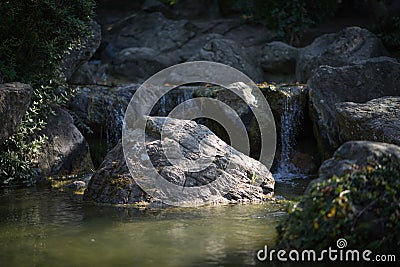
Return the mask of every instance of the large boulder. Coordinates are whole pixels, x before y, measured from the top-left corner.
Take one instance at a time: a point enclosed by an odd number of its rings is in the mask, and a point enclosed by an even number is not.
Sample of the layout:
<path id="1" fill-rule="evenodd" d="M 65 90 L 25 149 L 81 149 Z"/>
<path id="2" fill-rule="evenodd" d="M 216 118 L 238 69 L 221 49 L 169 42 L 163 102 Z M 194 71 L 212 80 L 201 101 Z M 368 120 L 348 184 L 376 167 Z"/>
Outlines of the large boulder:
<path id="1" fill-rule="evenodd" d="M 151 76 L 154 72 L 154 66 L 158 66 L 157 70 L 160 68 L 191 60 L 208 60 L 221 62 L 241 70 L 257 81 L 263 80 L 261 68 L 259 62 L 262 44 L 273 39 L 273 35 L 263 26 L 246 25 L 239 19 L 194 20 L 192 15 L 186 19 L 179 19 L 183 16 L 175 16 L 182 11 L 178 6 L 187 5 L 186 1 L 177 3 L 171 7 L 163 3 L 151 0 L 145 2 L 142 10 L 110 25 L 104 26 L 102 44 L 99 50 L 101 57 L 102 64 L 111 64 L 118 69 L 116 74 L 128 72 L 130 81 L 139 80 L 133 75 L 137 72 L 139 76 Z M 130 61 L 130 66 L 121 66 L 121 59 Z M 124 55 L 127 50 L 131 52 L 128 58 Z M 202 8 L 207 11 L 209 6 Z M 151 67 L 152 71 L 146 71 Z"/>
<path id="2" fill-rule="evenodd" d="M 1 127 L 0 134 L 0 144 L 2 143 L 17 130 L 20 123 L 28 108 L 31 98 L 32 93 L 32 89 L 29 85 L 20 83 L 9 83 L 7 84 L 0 84 L 0 123 Z"/>
<path id="3" fill-rule="evenodd" d="M 195 34 L 194 27 L 188 20 L 172 20 L 168 19 L 162 14 L 158 12 L 149 14 L 143 13 L 139 13 L 109 27 L 108 30 L 108 35 L 105 40 L 107 47 L 103 54 L 103 59 L 113 58 L 115 54 L 124 49 L 134 47 L 146 47 L 151 48 L 160 53 L 162 52 L 166 53 L 175 50 L 179 48 L 189 41 Z"/>
<path id="4" fill-rule="evenodd" d="M 69 81 L 69 80 L 73 74 L 80 66 L 86 62 L 93 56 L 100 44 L 101 38 L 101 30 L 100 25 L 93 21 L 91 27 L 91 32 L 88 36 L 81 39 L 80 41 L 80 45 L 72 50 L 68 50 L 65 55 L 62 62 L 61 66 L 61 70 L 66 80 Z"/>
<path id="5" fill-rule="evenodd" d="M 348 27 L 336 33 L 328 34 L 323 35 L 315 39 L 313 43 L 302 49 L 297 60 L 296 71 L 296 77 L 298 82 L 306 82 L 317 68 L 322 65 L 327 65 L 335 67 L 349 65 L 349 64 L 375 57 L 387 55 L 387 53 L 379 38 L 367 30 L 357 27 Z"/>
<path id="6" fill-rule="evenodd" d="M 151 48 L 145 47 L 135 47 L 131 48 L 124 49 L 118 53 L 116 55 L 112 62 L 111 73 L 114 77 L 123 80 L 133 82 L 142 82 L 163 69 L 170 66 L 171 62 L 174 62 L 174 59 L 159 52 Z"/>
<path id="7" fill-rule="evenodd" d="M 260 83 L 263 79 L 262 72 L 257 59 L 252 57 L 247 51 L 244 47 L 242 47 L 234 41 L 229 39 L 224 39 L 216 38 L 218 39 L 213 39 L 206 43 L 198 53 L 192 56 L 189 60 L 192 61 L 201 60 L 217 62 L 225 64 L 230 66 L 246 74 L 253 80 Z"/>
<path id="8" fill-rule="evenodd" d="M 67 111 L 58 108 L 55 115 L 49 117 L 48 119 L 46 128 L 42 132 L 46 138 L 45 143 L 42 148 L 43 152 L 39 155 L 38 162 L 39 167 L 43 176 L 49 176 L 73 174 L 92 171 L 94 168 L 90 156 L 89 146 L 79 130 L 75 126 L 72 118 Z"/>
<path id="9" fill-rule="evenodd" d="M 341 127 L 345 125 L 342 117 L 338 117 L 338 109 L 336 104 L 346 102 L 363 103 L 370 100 L 387 96 L 400 96 L 400 64 L 393 59 L 385 58 L 378 58 L 364 61 L 354 65 L 341 67 L 337 67 L 321 66 L 308 82 L 310 103 L 311 116 L 314 123 L 316 136 L 319 143 L 320 149 L 326 159 L 332 155 L 332 154 L 343 142 L 339 136 L 342 131 Z M 368 133 L 367 128 L 363 133 L 364 138 L 369 135 L 368 140 L 376 140 L 371 136 L 373 132 Z M 362 136 L 352 136 L 351 139 L 360 139 Z M 389 108 L 385 110 L 391 112 Z"/>
<path id="10" fill-rule="evenodd" d="M 400 145 L 400 96 L 395 97 L 384 97 L 372 100 L 365 103 L 344 102 L 336 104 L 337 116 L 337 120 L 339 124 L 340 132 L 340 140 L 343 141 L 354 140 L 354 138 L 362 140 L 377 141 L 399 145 Z"/>
<path id="11" fill-rule="evenodd" d="M 220 196 L 221 202 L 261 202 L 266 195 L 272 194 L 274 186 L 274 180 L 267 168 L 259 162 L 246 156 L 229 146 L 221 140 L 207 128 L 192 121 L 174 119 L 170 119 L 166 130 L 161 128 L 166 119 L 162 117 L 148 117 L 146 127 L 146 149 L 153 166 L 163 178 L 170 182 L 180 186 L 196 187 L 207 184 L 217 179 L 230 179 L 234 184 L 230 191 Z M 84 199 L 102 203 L 119 204 L 132 204 L 145 201 L 150 202 L 154 200 L 140 189 L 135 181 L 135 177 L 143 177 L 141 170 L 145 169 L 141 160 L 131 162 L 133 158 L 129 157 L 130 164 L 137 167 L 130 169 L 134 173 L 132 177 L 128 170 L 122 151 L 122 145 L 118 144 L 109 154 L 98 171 L 93 176 L 85 193 Z M 182 153 L 188 160 L 198 158 L 199 150 L 197 146 L 200 142 L 204 145 L 202 151 L 203 155 L 215 155 L 212 161 L 208 167 L 199 171 L 187 172 L 171 164 L 164 152 L 160 136 L 162 130 L 175 133 L 169 136 L 168 141 L 176 144 L 182 149 Z M 253 180 L 261 181 L 260 186 L 255 185 Z M 138 144 L 133 142 L 132 152 Z M 228 161 L 231 171 L 226 171 Z"/>

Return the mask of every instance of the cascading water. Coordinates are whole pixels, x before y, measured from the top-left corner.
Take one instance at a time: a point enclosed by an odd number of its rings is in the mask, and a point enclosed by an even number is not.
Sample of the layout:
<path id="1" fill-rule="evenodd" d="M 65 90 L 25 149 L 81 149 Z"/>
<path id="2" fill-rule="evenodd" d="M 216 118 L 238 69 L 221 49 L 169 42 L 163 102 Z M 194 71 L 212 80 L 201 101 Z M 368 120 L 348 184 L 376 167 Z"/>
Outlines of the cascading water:
<path id="1" fill-rule="evenodd" d="M 186 101 L 193 98 L 193 90 L 187 89 L 189 88 L 185 88 L 181 90 L 179 90 L 177 101 L 177 105 L 179 105 L 183 103 L 183 111 L 185 110 L 187 103 L 184 102 Z M 182 91 L 184 92 L 181 92 Z"/>
<path id="2" fill-rule="evenodd" d="M 291 161 L 291 154 L 294 148 L 296 131 L 299 123 L 299 120 L 303 114 L 302 113 L 301 103 L 288 92 L 284 92 L 284 101 L 283 112 L 281 116 L 281 130 L 280 134 L 281 156 L 277 170 L 274 176 L 276 180 L 289 180 L 293 178 L 299 178 L 303 176 L 297 168 Z"/>
<path id="3" fill-rule="evenodd" d="M 166 99 L 165 95 L 163 95 L 160 100 L 160 108 L 161 114 L 158 115 L 160 116 L 166 116 Z"/>

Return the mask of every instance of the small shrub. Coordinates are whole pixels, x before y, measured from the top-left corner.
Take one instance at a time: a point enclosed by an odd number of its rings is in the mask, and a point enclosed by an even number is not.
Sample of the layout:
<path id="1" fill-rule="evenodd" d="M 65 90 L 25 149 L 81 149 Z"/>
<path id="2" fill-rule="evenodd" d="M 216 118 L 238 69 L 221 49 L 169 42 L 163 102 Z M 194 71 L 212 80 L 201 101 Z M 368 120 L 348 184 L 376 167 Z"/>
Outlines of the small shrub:
<path id="1" fill-rule="evenodd" d="M 313 185 L 308 195 L 303 196 L 298 204 L 292 206 L 288 209 L 289 217 L 278 226 L 278 247 L 294 249 L 310 249 L 321 250 L 326 249 L 330 246 L 335 247 L 336 239 L 345 238 L 351 248 L 364 249 L 369 249 L 375 252 L 382 251 L 389 252 L 400 245 L 400 164 L 398 160 L 390 157 L 376 161 L 371 161 L 366 168 L 342 177 L 334 177 Z"/>

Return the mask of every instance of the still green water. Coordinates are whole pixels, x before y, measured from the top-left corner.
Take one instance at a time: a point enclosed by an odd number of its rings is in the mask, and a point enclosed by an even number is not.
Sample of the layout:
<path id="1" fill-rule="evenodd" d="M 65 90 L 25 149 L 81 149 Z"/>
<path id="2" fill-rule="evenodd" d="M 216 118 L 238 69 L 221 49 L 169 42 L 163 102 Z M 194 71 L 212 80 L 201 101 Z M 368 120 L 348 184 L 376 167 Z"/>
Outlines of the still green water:
<path id="1" fill-rule="evenodd" d="M 49 189 L 31 189 L 0 190 L 0 266 L 253 266 L 258 264 L 254 253 L 266 245 L 273 246 L 276 236 L 275 226 L 285 215 L 284 204 L 268 203 L 257 205 L 235 205 L 215 207 L 185 208 L 173 208 L 142 210 L 99 206 L 83 202 L 81 196 Z M 277 184 L 277 193 L 290 198 L 299 194 L 304 190 L 305 182 L 302 186 L 290 184 Z"/>

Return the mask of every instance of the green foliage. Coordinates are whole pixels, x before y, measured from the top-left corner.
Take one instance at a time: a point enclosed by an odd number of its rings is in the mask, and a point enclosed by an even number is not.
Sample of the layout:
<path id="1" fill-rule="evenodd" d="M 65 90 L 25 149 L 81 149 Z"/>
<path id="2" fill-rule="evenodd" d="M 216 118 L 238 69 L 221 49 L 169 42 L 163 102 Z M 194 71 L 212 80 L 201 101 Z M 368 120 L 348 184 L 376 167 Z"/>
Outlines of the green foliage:
<path id="1" fill-rule="evenodd" d="M 17 133 L 0 146 L 0 183 L 8 185 L 26 183 L 36 174 L 35 167 L 39 150 L 45 139 L 39 133 L 46 125 L 46 117 L 53 113 L 54 106 L 63 104 L 72 92 L 67 89 L 61 89 L 64 85 L 64 81 L 61 75 L 60 66 L 66 51 L 71 50 L 79 46 L 83 36 L 87 35 L 90 23 L 94 13 L 95 2 L 91 0 L 70 0 L 66 1 L 50 0 L 13 0 L 13 1 L 0 1 L 0 75 L 4 82 L 18 81 L 31 84 L 34 89 L 30 107 L 21 124 Z"/>
<path id="2" fill-rule="evenodd" d="M 289 217 L 278 226 L 278 247 L 297 249 L 312 249 L 319 250 L 326 249 L 330 246 L 335 247 L 336 239 L 345 238 L 349 244 L 349 248 L 370 249 L 375 252 L 382 251 L 388 252 L 400 245 L 400 162 L 396 159 L 389 157 L 376 161 L 371 161 L 366 168 L 342 177 L 336 177 L 314 184 L 308 195 L 303 196 L 298 204 L 292 206 L 288 209 Z"/>
<path id="3" fill-rule="evenodd" d="M 304 33 L 304 31 L 310 27 L 314 26 L 326 19 L 334 15 L 337 5 L 337 0 L 324 0 L 320 1 L 304 0 L 279 1 L 267 0 L 236 0 L 234 5 L 241 7 L 245 10 L 246 15 L 250 17 L 257 22 L 261 22 L 276 34 L 278 38 L 287 42 L 290 44 L 296 44 Z"/>

